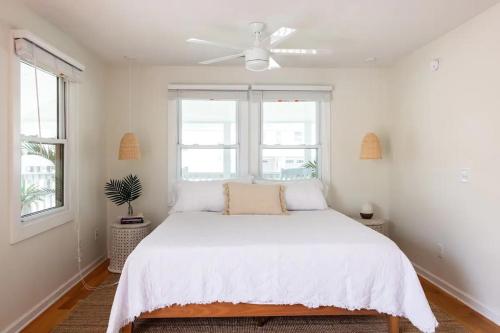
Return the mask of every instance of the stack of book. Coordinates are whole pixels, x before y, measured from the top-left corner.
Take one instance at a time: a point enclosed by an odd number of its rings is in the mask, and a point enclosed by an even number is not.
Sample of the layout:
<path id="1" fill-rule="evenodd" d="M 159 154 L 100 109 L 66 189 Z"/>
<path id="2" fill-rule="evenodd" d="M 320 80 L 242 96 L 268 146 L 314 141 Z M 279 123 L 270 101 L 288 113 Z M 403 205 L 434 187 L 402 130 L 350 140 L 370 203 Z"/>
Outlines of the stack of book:
<path id="1" fill-rule="evenodd" d="M 127 217 L 122 217 L 120 221 L 122 225 L 123 224 L 134 224 L 143 223 L 144 221 L 144 220 L 143 216 L 125 216 Z"/>

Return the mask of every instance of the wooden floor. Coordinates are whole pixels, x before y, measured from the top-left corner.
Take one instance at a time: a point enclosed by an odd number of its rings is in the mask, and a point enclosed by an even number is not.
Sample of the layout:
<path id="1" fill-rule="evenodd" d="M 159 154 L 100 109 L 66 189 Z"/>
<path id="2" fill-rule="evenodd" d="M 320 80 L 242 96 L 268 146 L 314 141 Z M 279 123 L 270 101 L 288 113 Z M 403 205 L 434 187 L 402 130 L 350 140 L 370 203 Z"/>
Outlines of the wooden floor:
<path id="1" fill-rule="evenodd" d="M 421 282 L 429 301 L 435 304 L 472 331 L 479 333 L 500 333 L 500 327 L 495 324 L 446 293 L 421 277 Z M 92 292 L 87 290 L 80 284 L 73 288 L 25 328 L 22 332 L 38 333 L 49 332 L 69 315 L 79 300 L 86 298 Z M 108 261 L 98 266 L 98 267 L 86 277 L 87 283 L 95 286 L 101 284 L 111 273 L 107 272 Z"/>

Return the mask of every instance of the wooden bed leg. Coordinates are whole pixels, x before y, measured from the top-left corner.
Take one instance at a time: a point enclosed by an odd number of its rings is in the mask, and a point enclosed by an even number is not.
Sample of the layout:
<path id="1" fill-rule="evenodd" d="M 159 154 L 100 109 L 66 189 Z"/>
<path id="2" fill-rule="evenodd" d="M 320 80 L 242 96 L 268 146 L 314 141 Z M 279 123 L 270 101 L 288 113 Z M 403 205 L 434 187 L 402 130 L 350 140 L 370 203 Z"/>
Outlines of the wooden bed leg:
<path id="1" fill-rule="evenodd" d="M 121 333 L 132 333 L 133 331 L 133 322 L 130 322 L 130 323 L 123 327 L 122 326 Z"/>
<path id="2" fill-rule="evenodd" d="M 388 332 L 391 333 L 399 333 L 400 323 L 400 318 L 396 316 L 389 316 L 388 318 L 389 324 L 389 328 Z"/>

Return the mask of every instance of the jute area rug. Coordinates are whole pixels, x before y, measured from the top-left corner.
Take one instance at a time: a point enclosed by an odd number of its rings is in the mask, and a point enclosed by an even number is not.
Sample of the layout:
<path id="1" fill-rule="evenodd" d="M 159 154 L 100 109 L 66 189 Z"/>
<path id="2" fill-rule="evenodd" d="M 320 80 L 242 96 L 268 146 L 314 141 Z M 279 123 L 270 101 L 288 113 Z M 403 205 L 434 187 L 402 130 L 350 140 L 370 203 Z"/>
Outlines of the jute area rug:
<path id="1" fill-rule="evenodd" d="M 187 319 L 136 320 L 134 328 L 135 333 L 213 333 L 364 333 L 387 332 L 387 319 L 382 317 L 348 316 L 341 317 L 279 317 L 271 318 L 264 326 L 260 327 L 257 318 L 227 318 Z M 68 318 L 55 328 L 54 333 L 70 333 L 77 332 L 92 333 L 105 332 L 116 287 L 111 287 L 94 291 L 90 296 L 79 302 Z M 434 313 L 440 323 L 437 332 L 442 333 L 471 333 L 467 329 L 451 318 L 443 311 L 431 304 Z M 401 332 L 408 333 L 420 332 L 408 321 L 404 319 L 401 322 Z M 105 283 L 116 282 L 117 276 L 111 276 Z"/>

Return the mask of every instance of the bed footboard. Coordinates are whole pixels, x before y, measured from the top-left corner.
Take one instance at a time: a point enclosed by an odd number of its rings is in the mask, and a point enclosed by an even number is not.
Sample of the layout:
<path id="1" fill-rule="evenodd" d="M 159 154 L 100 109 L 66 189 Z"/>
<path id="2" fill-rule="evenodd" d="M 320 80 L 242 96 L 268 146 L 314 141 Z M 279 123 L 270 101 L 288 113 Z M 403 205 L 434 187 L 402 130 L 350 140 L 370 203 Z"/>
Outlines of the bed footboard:
<path id="1" fill-rule="evenodd" d="M 400 318 L 396 316 L 389 316 L 389 330 L 388 328 L 389 333 L 399 333 L 400 329 Z"/>
<path id="2" fill-rule="evenodd" d="M 269 305 L 249 304 L 241 303 L 237 304 L 227 303 L 214 303 L 210 304 L 195 304 L 180 306 L 176 305 L 141 314 L 140 319 L 165 318 L 192 318 L 215 317 L 264 317 L 287 316 L 321 316 L 358 315 L 381 316 L 387 316 L 388 320 L 388 333 L 399 333 L 399 317 L 395 316 L 388 316 L 373 310 L 350 310 L 334 307 L 328 307 L 310 308 L 300 305 Z M 133 322 L 128 324 L 121 329 L 122 333 L 133 333 Z"/>
<path id="3" fill-rule="evenodd" d="M 121 328 L 121 333 L 132 333 L 133 331 L 133 325 L 134 325 L 132 321 L 131 323 L 130 323 L 125 326 Z"/>

